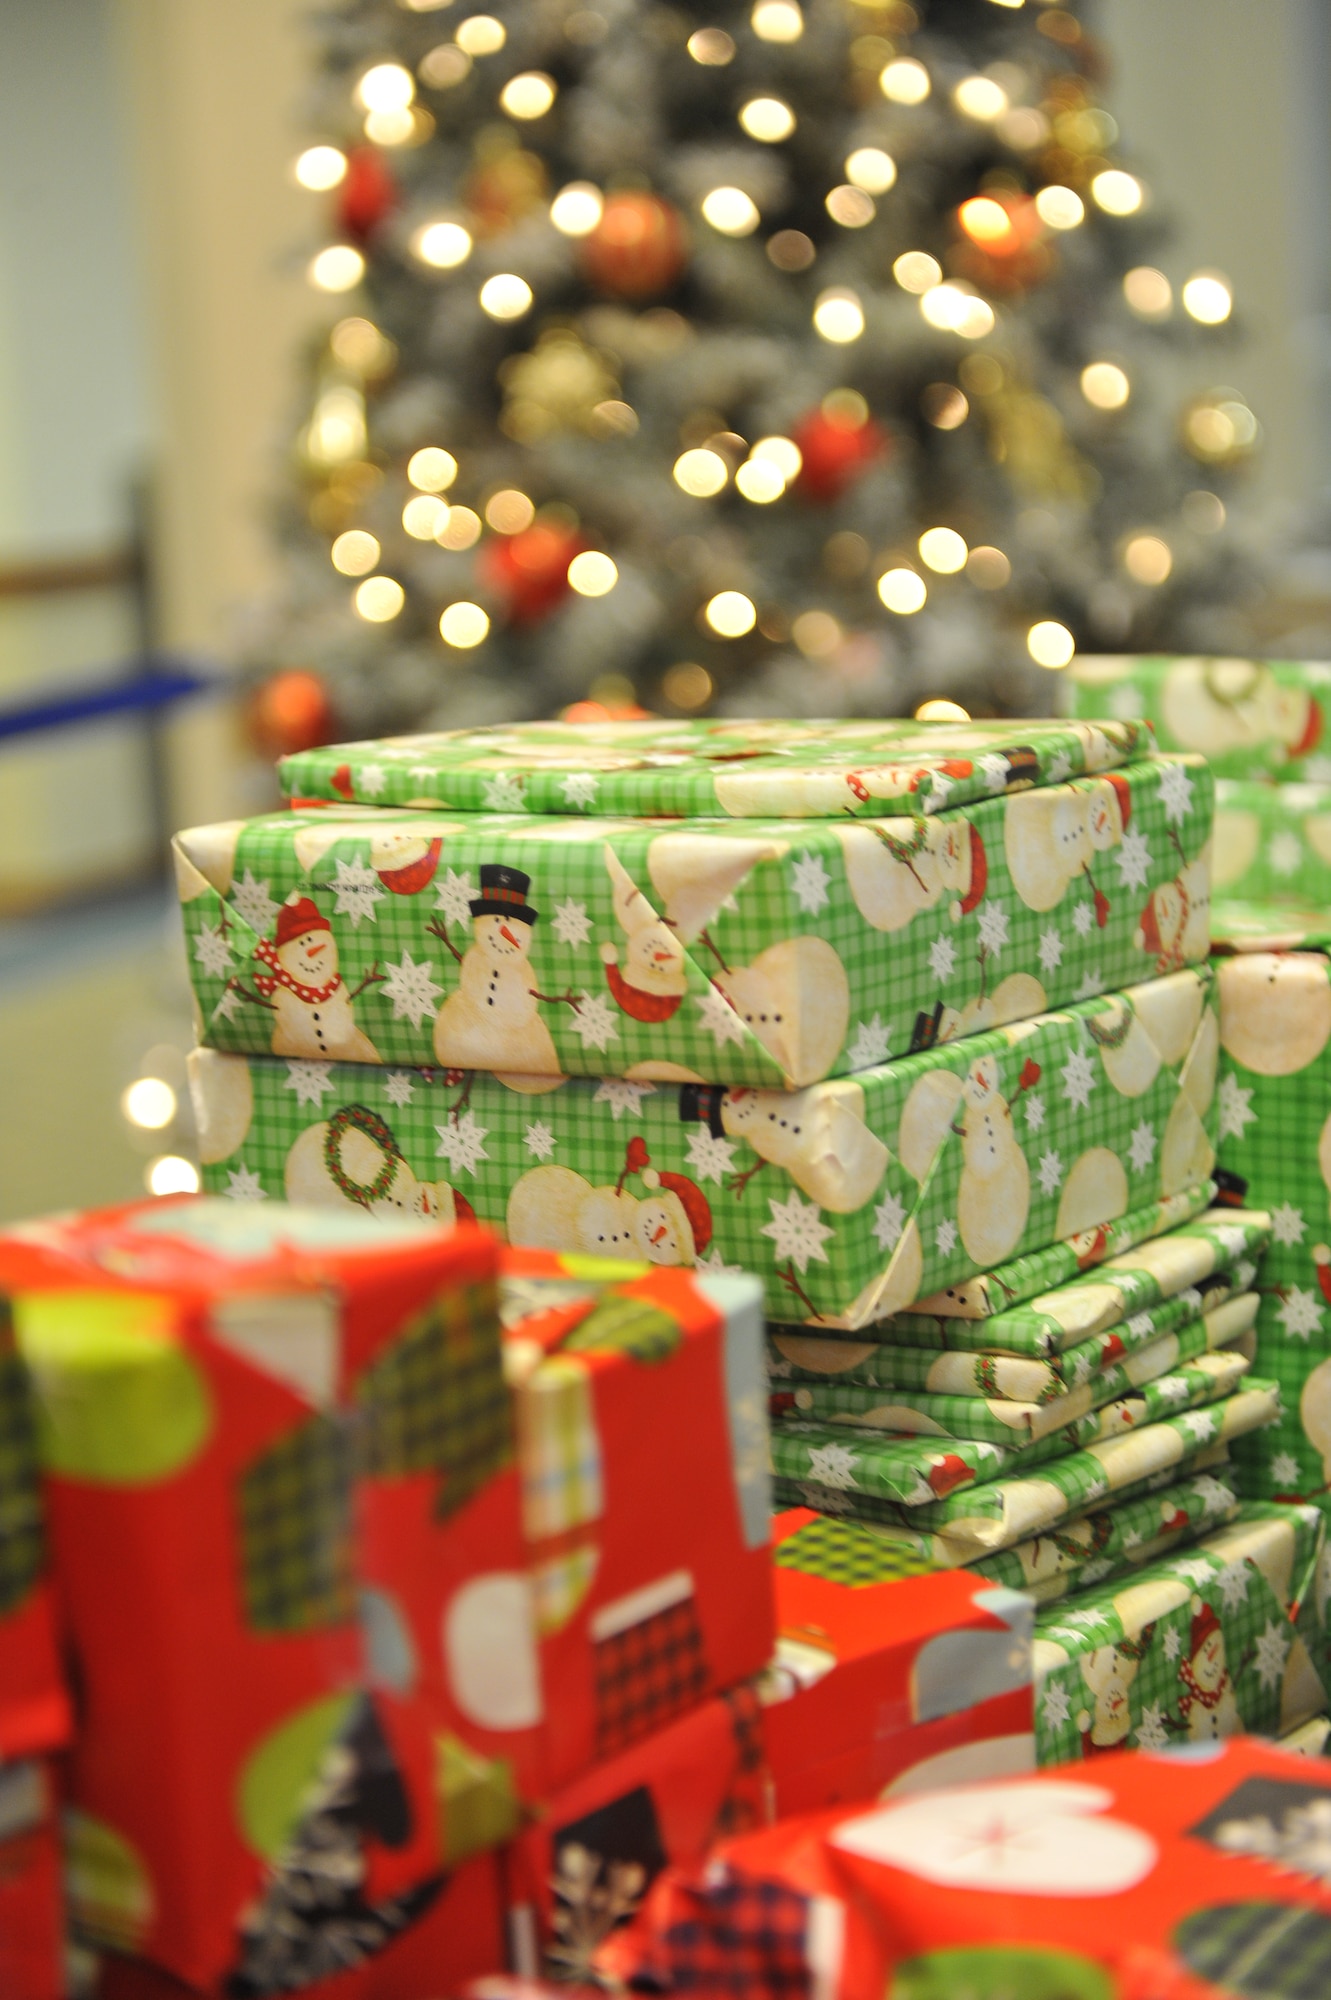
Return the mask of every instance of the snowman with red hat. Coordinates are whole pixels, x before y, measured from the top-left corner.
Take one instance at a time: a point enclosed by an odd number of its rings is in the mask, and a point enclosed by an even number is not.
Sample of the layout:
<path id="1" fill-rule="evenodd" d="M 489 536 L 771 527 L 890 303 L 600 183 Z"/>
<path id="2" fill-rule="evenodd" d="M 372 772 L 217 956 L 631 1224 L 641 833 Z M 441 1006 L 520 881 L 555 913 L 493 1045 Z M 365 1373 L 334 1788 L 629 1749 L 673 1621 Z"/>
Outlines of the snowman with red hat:
<path id="1" fill-rule="evenodd" d="M 1211 877 L 1211 844 L 1209 840 L 1191 863 L 1186 862 L 1177 834 L 1171 829 L 1170 835 L 1179 857 L 1180 867 L 1176 878 L 1155 888 L 1142 913 L 1134 941 L 1137 948 L 1153 955 L 1157 973 L 1162 974 L 1205 959 L 1208 950 Z"/>
<path id="2" fill-rule="evenodd" d="M 1221 1622 L 1211 1603 L 1196 1595 L 1191 1599 L 1192 1617 L 1187 1658 L 1180 1661 L 1178 1672 L 1184 1691 L 1179 1698 L 1179 1710 L 1191 1740 L 1214 1742 L 1240 1733 L 1243 1726 L 1227 1662 L 1225 1637 Z"/>
<path id="3" fill-rule="evenodd" d="M 873 928 L 886 932 L 902 930 L 921 912 L 936 907 L 944 896 L 950 896 L 948 911 L 954 923 L 975 910 L 987 891 L 988 862 L 982 837 L 973 823 L 958 816 L 946 821 L 928 819 L 868 821 L 837 827 L 850 892 L 859 912 Z"/>
<path id="4" fill-rule="evenodd" d="M 1043 913 L 1058 907 L 1072 884 L 1084 877 L 1092 889 L 1096 924 L 1104 929 L 1110 912 L 1110 901 L 1094 880 L 1094 858 L 1121 844 L 1133 810 L 1130 785 L 1122 773 L 1112 772 L 1088 781 L 1025 791 L 1010 799 L 1004 821 L 1004 844 L 1009 873 L 1017 894 L 1026 907 Z"/>
<path id="5" fill-rule="evenodd" d="M 558 1077 L 563 1072 L 553 1039 L 538 1010 L 539 1003 L 579 1007 L 571 990 L 560 995 L 543 994 L 529 959 L 538 913 L 527 900 L 532 878 L 518 868 L 488 863 L 480 867 L 480 893 L 469 901 L 473 942 L 461 953 L 448 935 L 446 925 L 433 920 L 428 927 L 460 964 L 460 983 L 439 1011 L 432 1034 L 436 1056 L 443 1067 L 535 1077 Z"/>
<path id="6" fill-rule="evenodd" d="M 241 998 L 266 1009 L 274 1016 L 270 1047 L 273 1054 L 298 1059 L 379 1063 L 382 1059 L 367 1035 L 354 1022 L 353 1003 L 363 991 L 384 978 L 376 963 L 354 989 L 348 989 L 341 975 L 338 945 L 328 920 L 309 896 L 294 891 L 279 911 L 274 937 L 257 945 L 253 956 L 262 969 L 255 972 L 253 992 L 234 979 L 230 986 Z"/>

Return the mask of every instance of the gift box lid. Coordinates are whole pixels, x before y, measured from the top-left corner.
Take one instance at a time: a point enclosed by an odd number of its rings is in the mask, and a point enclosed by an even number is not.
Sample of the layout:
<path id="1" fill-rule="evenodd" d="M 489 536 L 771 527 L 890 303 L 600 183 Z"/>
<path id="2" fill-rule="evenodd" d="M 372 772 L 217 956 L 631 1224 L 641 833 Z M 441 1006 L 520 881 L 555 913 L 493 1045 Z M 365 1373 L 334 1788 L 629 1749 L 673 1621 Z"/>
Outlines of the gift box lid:
<path id="1" fill-rule="evenodd" d="M 1151 753 L 1153 740 L 1148 723 L 1107 719 L 1092 724 L 1043 720 L 924 723 L 899 718 L 882 720 L 656 720 L 584 724 L 530 723 L 329 746 L 287 756 L 279 767 L 284 792 L 293 799 L 469 811 L 604 815 L 835 818 L 933 812 L 1015 789 L 1109 770 Z"/>

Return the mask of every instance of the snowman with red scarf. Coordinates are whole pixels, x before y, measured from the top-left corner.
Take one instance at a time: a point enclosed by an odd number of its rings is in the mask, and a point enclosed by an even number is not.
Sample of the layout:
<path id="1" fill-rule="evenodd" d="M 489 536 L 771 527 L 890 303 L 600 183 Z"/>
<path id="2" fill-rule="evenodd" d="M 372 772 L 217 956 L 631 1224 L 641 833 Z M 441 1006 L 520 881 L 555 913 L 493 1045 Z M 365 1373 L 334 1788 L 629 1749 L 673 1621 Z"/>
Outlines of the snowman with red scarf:
<path id="1" fill-rule="evenodd" d="M 270 1046 L 272 1054 L 297 1059 L 378 1063 L 383 1059 L 353 1017 L 353 1002 L 368 987 L 384 979 L 375 965 L 354 989 L 348 989 L 341 975 L 338 946 L 329 922 L 310 897 L 295 893 L 281 907 L 273 940 L 260 941 L 253 954 L 262 969 L 255 973 L 253 993 L 236 980 L 231 986 L 243 999 L 267 1009 L 274 1017 Z"/>
<path id="2" fill-rule="evenodd" d="M 1188 1657 L 1179 1664 L 1178 1672 L 1184 1688 L 1178 1706 L 1191 1741 L 1216 1742 L 1242 1732 L 1242 1722 L 1227 1661 L 1225 1635 L 1215 1608 L 1199 1597 L 1193 1597 Z"/>

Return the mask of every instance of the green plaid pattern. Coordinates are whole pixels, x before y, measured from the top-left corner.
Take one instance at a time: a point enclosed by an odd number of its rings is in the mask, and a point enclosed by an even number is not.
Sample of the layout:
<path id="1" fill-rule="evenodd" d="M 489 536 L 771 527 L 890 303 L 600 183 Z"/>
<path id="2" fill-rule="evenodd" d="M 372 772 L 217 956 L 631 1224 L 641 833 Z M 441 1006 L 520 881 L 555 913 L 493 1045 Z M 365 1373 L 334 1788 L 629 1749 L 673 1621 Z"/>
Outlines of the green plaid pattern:
<path id="1" fill-rule="evenodd" d="M 1232 1472 L 1222 1466 L 1154 1489 L 1076 1518 L 1046 1534 L 976 1560 L 969 1566 L 992 1582 L 1028 1592 L 1039 1603 L 1053 1603 L 1071 1594 L 1123 1577 L 1233 1520 L 1241 1510 Z"/>
<path id="2" fill-rule="evenodd" d="M 888 1523 L 933 1535 L 936 1557 L 952 1566 L 1022 1542 L 1084 1512 L 1111 1493 L 1121 1498 L 1140 1492 L 1152 1478 L 1177 1479 L 1198 1457 L 1272 1420 L 1279 1405 L 1276 1385 L 1247 1377 L 1242 1387 L 1212 1406 L 1174 1415 L 1072 1451 L 1043 1444 L 1024 1452 L 1022 1476 L 1014 1477 L 996 1447 L 980 1444 L 931 1451 L 925 1440 L 872 1440 L 832 1427 L 777 1425 L 772 1432 L 772 1455 L 779 1503 Z"/>
<path id="3" fill-rule="evenodd" d="M 565 1352 L 619 1353 L 646 1365 L 662 1361 L 678 1350 L 684 1337 L 678 1319 L 650 1300 L 613 1294 L 603 1297 L 561 1343 Z"/>
<path id="4" fill-rule="evenodd" d="M 1037 1758 L 1041 1764 L 1066 1763 L 1112 1747 L 1158 1748 L 1221 1730 L 1273 1735 L 1324 1708 L 1325 1693 L 1313 1672 L 1290 1683 L 1291 1657 L 1304 1645 L 1263 1571 L 1281 1575 L 1291 1558 L 1295 1580 L 1304 1579 L 1321 1559 L 1325 1525 L 1316 1508 L 1244 1507 L 1237 1520 L 1187 1552 L 1133 1572 L 1130 1599 L 1123 1599 L 1112 1584 L 1078 1594 L 1037 1614 L 1035 1649 Z M 1224 1638 L 1225 1664 L 1236 1707 L 1227 1725 L 1211 1697 L 1216 1692 L 1192 1675 L 1194 1617 L 1203 1605 L 1214 1614 Z M 1106 1648 L 1117 1649 L 1119 1677 L 1127 1683 L 1128 1731 L 1098 1719 L 1092 1680 L 1107 1661 Z M 1100 1655 L 1090 1679 L 1081 1666 L 1094 1654 Z M 1289 1712 L 1290 1699 L 1309 1702 L 1303 1712 Z"/>
<path id="5" fill-rule="evenodd" d="M 28 1377 L 12 1345 L 7 1304 L 0 1300 L 0 1617 L 16 1611 L 28 1596 L 41 1573 L 45 1556 L 35 1426 Z"/>
<path id="6" fill-rule="evenodd" d="M 324 810 L 261 816 L 241 832 L 226 897 L 202 881 L 184 906 L 188 962 L 210 1047 L 261 1054 L 272 1048 L 275 1014 L 255 1001 L 256 947 L 272 935 L 280 904 L 294 896 L 311 899 L 329 923 L 356 1023 L 385 1063 L 468 1063 L 445 1003 L 458 989 L 482 867 L 499 862 L 531 879 L 525 900 L 538 921 L 517 925 L 545 1030 L 539 1053 L 487 1066 L 579 1075 L 633 1075 L 640 1063 L 668 1061 L 715 1082 L 782 1089 L 861 1069 L 934 1039 L 945 1040 L 1150 978 L 1161 962 L 1138 941 L 1144 914 L 1211 837 L 1212 783 L 1204 765 L 1186 766 L 1187 807 L 1175 810 L 1166 779 L 1183 768 L 1148 760 L 1119 774 L 1130 805 L 1123 840 L 1091 858 L 1051 911 L 1027 907 L 1010 876 L 1004 841 L 1004 796 L 938 814 L 933 833 L 952 828 L 971 874 L 976 840 L 986 855 L 983 896 L 943 887 L 902 929 L 877 929 L 856 903 L 844 840 L 874 840 L 873 834 L 822 820 L 695 821 L 687 829 L 689 843 L 714 842 L 715 894 L 690 884 L 676 890 L 683 993 L 642 1019 L 615 996 L 607 954 L 623 976 L 630 963 L 626 933 L 616 915 L 604 825 L 486 813 L 446 827 L 433 875 L 412 894 L 394 892 L 386 836 L 431 830 L 420 814 Z M 771 947 L 814 938 L 835 953 L 845 971 L 847 1012 L 841 1047 L 824 1051 L 817 1021 L 797 1064 L 799 989 L 761 961 Z M 652 877 L 654 851 L 680 834 L 655 824 L 614 827 L 613 856 L 652 909 L 669 918 L 677 908 Z M 919 836 L 909 819 L 873 822 L 900 852 Z M 770 1009 L 790 1058 L 785 1068 L 758 1035 Z M 422 1005 L 404 1005 L 403 967 L 431 987 Z M 914 884 L 913 862 L 881 846 L 881 865 Z M 821 1016 L 831 1005 L 824 972 L 810 1000 Z M 688 913 L 705 901 L 711 910 L 700 932 Z"/>
<path id="7" fill-rule="evenodd" d="M 1192 750 L 1204 754 L 1218 777 L 1238 779 L 1326 780 L 1331 774 L 1324 723 L 1331 719 L 1331 667 L 1319 662 L 1249 661 L 1148 656 L 1083 656 L 1058 677 L 1059 702 L 1067 716 L 1100 722 L 1129 717 L 1149 718 L 1162 751 Z"/>
<path id="8" fill-rule="evenodd" d="M 517 1392 L 517 1415 L 525 1536 L 534 1543 L 599 1518 L 605 1507 L 603 1461 L 590 1374 L 583 1364 L 559 1354 L 547 1358 L 523 1381 Z"/>
<path id="9" fill-rule="evenodd" d="M 1216 1991 L 1235 1995 L 1237 2000 L 1324 2000 L 1331 1987 L 1331 1919 L 1321 1910 L 1299 1903 L 1253 1901 L 1204 1907 L 1186 1918 L 1175 1931 L 1174 1948 L 1190 1971 L 1215 1982 Z"/>
<path id="10" fill-rule="evenodd" d="M 242 1591 L 248 1624 L 259 1633 L 299 1632 L 348 1620 L 355 1611 L 352 1539 L 352 1450 L 347 1426 L 332 1417 L 315 1414 L 272 1446 L 247 1468 L 238 1483 Z"/>
<path id="11" fill-rule="evenodd" d="M 283 1197 L 288 1153 L 301 1134 L 351 1103 L 377 1114 L 419 1183 L 447 1174 L 484 1221 L 506 1227 L 514 1186 L 539 1164 L 545 1190 L 540 1228 L 549 1247 L 604 1254 L 606 1229 L 585 1196 L 620 1186 L 633 1200 L 615 1211 L 614 1227 L 644 1240 L 610 1246 L 667 1261 L 694 1261 L 701 1244 L 681 1202 L 664 1250 L 640 1212 L 653 1185 L 636 1176 L 629 1155 L 693 1183 L 712 1233 L 702 1241 L 708 1260 L 762 1276 L 771 1316 L 863 1325 L 881 1317 L 896 1288 L 906 1304 L 973 1279 L 982 1266 L 984 1218 L 1019 1185 L 1029 1189 L 1013 1220 L 1022 1257 L 1058 1240 L 1061 1186 L 1090 1154 L 1092 1204 L 1157 1208 L 1157 1229 L 1184 1215 L 1159 1212 L 1164 1176 L 1194 1187 L 1209 1173 L 1216 1115 L 1204 1068 L 1179 1051 L 1137 1095 L 1121 1095 L 1103 1064 L 1110 1045 L 1131 1029 L 1152 1044 L 1137 1010 L 1160 1005 L 1160 981 L 1121 996 L 1098 998 L 1029 1023 L 1015 1045 L 999 1030 L 786 1096 L 724 1092 L 708 1111 L 696 1086 L 574 1079 L 540 1096 L 510 1089 L 495 1076 L 392 1071 L 365 1064 L 306 1065 L 250 1055 L 248 1092 L 218 1054 L 196 1051 L 194 1069 L 208 1191 L 244 1197 Z M 1203 968 L 1173 973 L 1170 994 L 1198 1012 L 1193 1047 L 1201 1054 L 1214 1033 L 1212 976 Z M 966 1161 L 981 1118 L 992 1120 L 1011 1156 L 1002 1171 L 983 1179 Z M 930 1134 L 912 1173 L 895 1150 L 917 1084 L 929 1107 L 909 1130 Z M 211 1120 L 249 1096 L 248 1129 L 227 1158 Z M 1078 1267 L 1077 1247 L 1013 1280 L 1060 1283 Z"/>
<path id="12" fill-rule="evenodd" d="M 775 1566 L 796 1571 L 854 1588 L 932 1572 L 937 1567 L 926 1555 L 878 1534 L 861 1524 L 821 1516 L 802 1527 L 774 1548 L 773 1559 Z"/>
<path id="13" fill-rule="evenodd" d="M 707 719 L 592 724 L 538 722 L 323 747 L 283 758 L 279 771 L 286 796 L 478 812 L 502 809 L 566 815 L 574 805 L 579 813 L 695 817 L 758 811 L 798 817 L 892 810 L 910 812 L 985 798 L 1008 783 L 1047 783 L 1149 754 L 1154 739 L 1139 721 L 1117 721 L 1094 734 L 1057 721 L 968 721 L 963 725 L 892 719 L 819 721 Z M 870 782 L 853 788 L 827 781 L 845 773 L 863 773 Z M 752 798 L 732 797 L 735 773 Z"/>
<path id="14" fill-rule="evenodd" d="M 1227 898 L 1266 907 L 1269 927 L 1271 905 L 1293 900 L 1325 910 L 1331 854 L 1331 784 L 1277 784 L 1227 781 L 1217 786 L 1213 873 L 1215 891 Z"/>
<path id="15" fill-rule="evenodd" d="M 513 1457 L 512 1416 L 498 1347 L 493 1286 L 482 1284 L 439 1294 L 357 1380 L 359 1470 L 370 1477 L 432 1472 L 441 1480 L 437 1511 L 445 1517 L 458 1509 Z"/>
<path id="16" fill-rule="evenodd" d="M 1247 1369 L 1249 1362 L 1243 1354 L 1213 1352 L 1242 1337 L 1250 1327 L 1258 1303 L 1254 1295 L 1244 1295 L 1228 1313 L 1223 1308 L 1201 1320 L 1192 1320 L 1172 1336 L 1139 1353 L 1132 1364 L 1114 1366 L 1080 1387 L 1039 1405 L 913 1390 L 893 1391 L 889 1402 L 881 1389 L 838 1380 L 802 1384 L 792 1392 L 796 1412 L 816 1422 L 838 1422 L 1014 1445 L 1037 1441 L 1076 1425 L 1111 1403 L 1124 1405 L 1111 1414 L 1120 1425 L 1136 1412 L 1160 1414 L 1183 1403 L 1209 1377 L 1223 1394 Z M 782 1405 L 790 1392 L 783 1392 L 774 1401 Z"/>

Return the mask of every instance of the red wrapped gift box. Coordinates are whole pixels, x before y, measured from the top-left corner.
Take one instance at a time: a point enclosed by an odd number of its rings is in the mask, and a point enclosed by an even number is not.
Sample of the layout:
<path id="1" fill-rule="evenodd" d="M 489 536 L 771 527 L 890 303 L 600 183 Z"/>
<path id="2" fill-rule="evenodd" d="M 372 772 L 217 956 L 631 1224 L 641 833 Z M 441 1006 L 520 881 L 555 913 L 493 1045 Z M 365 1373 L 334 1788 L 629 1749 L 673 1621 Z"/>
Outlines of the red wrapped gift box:
<path id="1" fill-rule="evenodd" d="M 0 1994 L 7 2000 L 62 2000 L 66 1992 L 62 1909 L 53 1792 L 49 1769 L 43 1760 L 30 1759 L 0 1766 Z"/>
<path id="2" fill-rule="evenodd" d="M 886 1788 L 913 1789 L 1035 1768 L 1031 1649 L 1035 1608 L 1027 1597 L 960 1570 L 929 1573 L 859 1525 L 794 1508 L 776 1516 L 773 1527 L 778 1637 L 774 1661 L 762 1684 L 766 1748 L 778 1817 L 872 1797 Z"/>
<path id="3" fill-rule="evenodd" d="M 647 1266 L 617 1266 L 555 1253 L 506 1250 L 502 1265 L 506 1372 L 515 1386 L 524 1525 L 535 1588 L 545 1694 L 545 1779 L 551 1792 L 765 1665 L 773 1637 L 766 1401 L 760 1290 L 755 1280 Z"/>
<path id="4" fill-rule="evenodd" d="M 0 1290 L 11 1295 L 21 1351 L 33 1376 L 54 1567 L 81 1688 L 80 1732 L 69 1765 L 70 1908 L 84 1938 L 153 1960 L 188 1982 L 247 1993 L 283 1938 L 294 1972 L 320 1962 L 324 1931 L 339 1931 L 372 1956 L 425 1914 L 451 1864 L 506 1835 L 515 1820 L 515 1788 L 535 1789 L 541 1694 L 494 1297 L 495 1247 L 485 1235 L 313 1210 L 190 1201 L 152 1204 L 25 1227 L 0 1239 Z"/>

